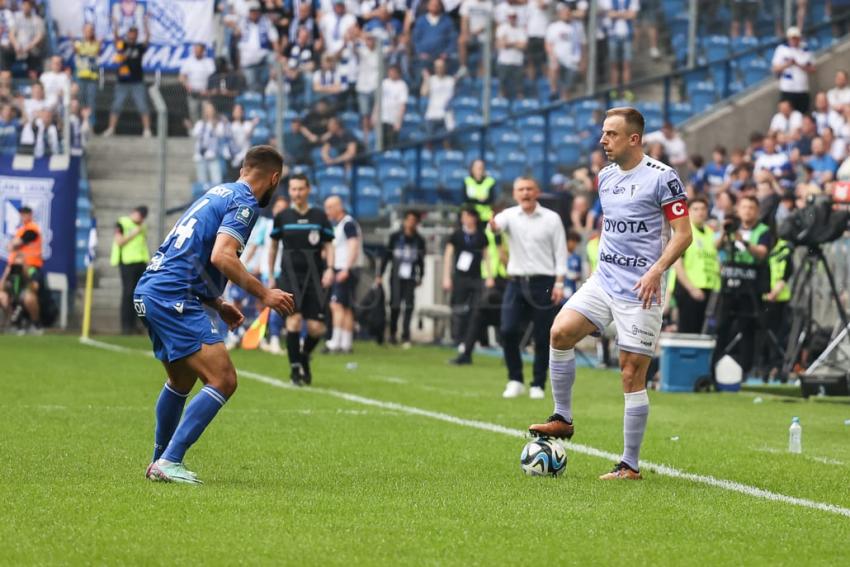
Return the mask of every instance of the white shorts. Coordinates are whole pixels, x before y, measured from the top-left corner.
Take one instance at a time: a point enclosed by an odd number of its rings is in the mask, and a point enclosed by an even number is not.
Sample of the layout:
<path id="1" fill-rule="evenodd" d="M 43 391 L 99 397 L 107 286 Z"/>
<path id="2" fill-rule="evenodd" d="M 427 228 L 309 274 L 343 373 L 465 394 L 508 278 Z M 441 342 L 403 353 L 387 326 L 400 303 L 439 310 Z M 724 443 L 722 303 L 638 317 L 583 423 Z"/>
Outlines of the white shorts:
<path id="1" fill-rule="evenodd" d="M 563 307 L 571 309 L 581 314 L 594 324 L 602 334 L 608 325 L 613 321 L 616 327 L 618 347 L 624 351 L 653 356 L 662 326 L 662 306 L 656 304 L 645 310 L 641 304 L 613 298 L 598 283 L 596 275 L 592 275 L 568 301 Z"/>

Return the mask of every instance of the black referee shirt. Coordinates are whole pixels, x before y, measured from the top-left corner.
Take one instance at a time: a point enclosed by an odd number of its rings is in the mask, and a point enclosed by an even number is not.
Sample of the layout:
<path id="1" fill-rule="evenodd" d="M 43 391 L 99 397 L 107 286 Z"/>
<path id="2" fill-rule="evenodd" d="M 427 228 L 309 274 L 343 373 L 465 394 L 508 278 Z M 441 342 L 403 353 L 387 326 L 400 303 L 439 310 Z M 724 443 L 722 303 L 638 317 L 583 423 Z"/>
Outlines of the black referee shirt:
<path id="1" fill-rule="evenodd" d="M 275 216 L 271 238 L 281 241 L 283 248 L 281 263 L 281 271 L 286 274 L 294 271 L 297 275 L 306 275 L 310 269 L 318 268 L 324 270 L 324 261 L 320 255 L 325 243 L 330 242 L 334 239 L 334 232 L 328 219 L 323 211 L 317 208 L 310 208 L 306 213 L 301 214 L 293 207 L 285 210 Z"/>

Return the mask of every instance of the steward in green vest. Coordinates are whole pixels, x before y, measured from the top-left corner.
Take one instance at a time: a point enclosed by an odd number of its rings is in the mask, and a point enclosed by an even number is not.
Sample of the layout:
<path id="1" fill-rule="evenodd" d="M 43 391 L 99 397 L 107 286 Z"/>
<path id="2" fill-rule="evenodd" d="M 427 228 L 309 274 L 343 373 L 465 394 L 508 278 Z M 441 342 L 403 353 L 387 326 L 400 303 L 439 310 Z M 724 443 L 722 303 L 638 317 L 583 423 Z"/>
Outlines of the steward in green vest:
<path id="1" fill-rule="evenodd" d="M 789 302 L 791 298 L 791 279 L 793 272 L 793 248 L 786 240 L 778 239 L 768 258 L 768 264 L 770 271 L 770 291 L 763 296 L 764 327 L 772 332 L 780 346 L 787 344 L 787 337 L 789 330 Z M 777 373 L 783 362 L 783 353 L 774 348 L 770 340 L 765 340 L 765 347 L 762 353 L 765 368 L 772 374 Z"/>
<path id="2" fill-rule="evenodd" d="M 693 241 L 680 259 L 676 262 L 667 283 L 672 289 L 679 315 L 678 333 L 701 333 L 710 294 L 720 290 L 721 282 L 715 231 L 706 225 L 708 214 L 708 201 L 702 197 L 694 197 L 688 203 L 690 220 L 692 227 Z"/>
<path id="3" fill-rule="evenodd" d="M 470 166 L 470 175 L 465 178 L 464 183 L 464 204 L 475 208 L 479 215 L 482 224 L 486 224 L 493 216 L 493 211 L 492 206 L 496 197 L 495 192 L 496 180 L 486 173 L 484 161 L 480 159 L 475 159 Z"/>
<path id="4" fill-rule="evenodd" d="M 599 248 L 601 235 L 598 232 L 588 240 L 586 247 L 586 252 L 590 268 L 590 272 L 591 274 L 595 272 L 598 265 L 599 257 Z"/>
<path id="5" fill-rule="evenodd" d="M 147 228 L 144 222 L 148 213 L 147 207 L 139 206 L 127 216 L 120 217 L 117 221 L 111 255 L 111 265 L 119 267 L 122 285 L 122 294 L 120 315 L 122 334 L 133 334 L 137 328 L 138 318 L 135 312 L 133 301 L 133 296 L 136 284 L 143 274 L 149 261 L 149 252 L 147 244 Z"/>
<path id="6" fill-rule="evenodd" d="M 495 234 L 488 226 L 485 230 L 485 236 L 487 237 L 488 245 L 487 250 L 490 270 L 489 272 L 495 280 L 507 278 L 506 264 L 503 260 L 503 256 L 506 256 L 507 251 L 504 240 L 500 234 Z M 485 277 L 485 271 L 482 264 L 482 277 Z"/>
<path id="7" fill-rule="evenodd" d="M 768 257 L 768 264 L 770 272 L 770 292 L 766 293 L 763 299 L 768 302 L 786 303 L 791 299 L 790 278 L 793 272 L 792 261 L 793 250 L 787 241 L 779 239 Z"/>

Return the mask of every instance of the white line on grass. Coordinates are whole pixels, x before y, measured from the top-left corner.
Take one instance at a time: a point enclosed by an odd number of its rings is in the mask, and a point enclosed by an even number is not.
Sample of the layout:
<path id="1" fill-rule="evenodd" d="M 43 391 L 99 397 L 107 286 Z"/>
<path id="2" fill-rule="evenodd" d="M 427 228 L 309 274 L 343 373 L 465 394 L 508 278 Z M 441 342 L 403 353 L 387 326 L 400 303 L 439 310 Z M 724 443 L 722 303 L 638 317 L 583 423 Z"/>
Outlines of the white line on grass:
<path id="1" fill-rule="evenodd" d="M 397 403 L 378 400 L 327 388 L 316 387 L 300 388 L 273 377 L 245 370 L 237 369 L 239 374 L 254 380 L 274 387 L 301 392 L 319 394 L 333 397 L 351 402 L 428 418 L 475 429 L 521 438 L 528 437 L 525 431 L 487 422 L 467 419 Z M 844 516 L 850 518 L 850 508 L 786 495 L 737 482 L 718 478 L 708 475 L 690 473 L 665 465 L 641 460 L 640 467 L 664 476 L 686 480 L 770 501 L 798 506 Z M 567 447 L 574 452 L 613 461 L 619 460 L 620 455 L 585 445 L 568 442 Z M 139 354 L 152 356 L 150 352 L 111 344 L 89 339 L 80 339 L 83 344 L 116 352 Z"/>

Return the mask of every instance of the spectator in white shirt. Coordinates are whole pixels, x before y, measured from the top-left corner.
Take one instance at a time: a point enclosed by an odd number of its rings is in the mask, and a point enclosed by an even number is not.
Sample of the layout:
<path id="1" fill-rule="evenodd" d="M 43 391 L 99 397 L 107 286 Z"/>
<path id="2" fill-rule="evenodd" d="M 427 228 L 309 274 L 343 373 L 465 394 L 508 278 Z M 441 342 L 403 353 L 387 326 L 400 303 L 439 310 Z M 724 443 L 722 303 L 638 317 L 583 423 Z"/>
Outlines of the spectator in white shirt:
<path id="1" fill-rule="evenodd" d="M 533 80 L 545 73 L 546 67 L 547 53 L 545 42 L 548 27 L 551 19 L 550 0 L 528 0 L 526 29 L 528 37 L 528 62 L 527 69 L 529 78 Z"/>
<path id="2" fill-rule="evenodd" d="M 259 2 L 252 0 L 249 4 L 248 17 L 242 20 L 240 24 L 230 24 L 238 41 L 239 55 L 239 63 L 245 77 L 248 89 L 254 92 L 262 92 L 268 80 L 268 63 L 273 54 L 278 53 L 278 42 L 279 38 L 277 30 L 269 18 L 261 14 Z"/>
<path id="3" fill-rule="evenodd" d="M 358 109 L 361 119 L 364 135 L 369 133 L 372 128 L 371 116 L 374 108 L 375 95 L 378 84 L 378 75 L 379 59 L 381 55 L 376 38 L 371 33 L 364 33 L 356 44 L 355 48 L 358 64 L 357 78 L 355 87 L 357 95 Z"/>
<path id="4" fill-rule="evenodd" d="M 245 119 L 243 106 L 239 104 L 235 104 L 232 111 L 231 120 L 225 127 L 227 135 L 227 151 L 222 153 L 230 154 L 230 163 L 231 169 L 239 169 L 251 144 L 251 140 L 254 129 L 259 122 L 259 118 L 255 117 L 254 119 L 250 120 Z"/>
<path id="5" fill-rule="evenodd" d="M 402 126 L 409 94 L 408 86 L 401 77 L 401 69 L 396 65 L 389 67 L 388 76 L 383 81 L 381 87 L 381 115 L 380 120 L 383 130 L 383 138 L 384 148 L 389 147 L 397 143 Z"/>
<path id="6" fill-rule="evenodd" d="M 803 118 L 802 113 L 794 109 L 789 100 L 783 100 L 778 103 L 778 112 L 772 117 L 769 128 L 769 132 L 773 133 L 780 132 L 793 135 L 797 133 L 802 126 Z"/>
<path id="7" fill-rule="evenodd" d="M 815 71 L 812 54 L 804 49 L 801 45 L 801 31 L 795 27 L 789 27 L 786 33 L 787 43 L 779 45 L 774 52 L 771 65 L 773 72 L 779 76 L 779 87 L 782 100 L 790 100 L 792 105 L 796 110 L 804 113 L 808 111 L 810 103 L 809 94 L 809 75 Z"/>
<path id="8" fill-rule="evenodd" d="M 850 106 L 850 86 L 848 86 L 848 76 L 847 72 L 843 70 L 839 70 L 836 74 L 835 79 L 835 86 L 827 91 L 827 97 L 830 107 L 837 112 L 843 113 L 845 108 Z"/>
<path id="9" fill-rule="evenodd" d="M 585 48 L 586 40 L 583 27 L 572 21 L 572 10 L 567 4 L 560 4 L 558 10 L 558 20 L 549 24 L 546 34 L 546 49 L 549 59 L 549 79 L 552 98 L 556 98 L 559 94 L 562 98 L 567 99 L 571 93 L 579 77 L 584 73 L 586 66 Z"/>
<path id="10" fill-rule="evenodd" d="M 37 114 L 43 110 L 48 110 L 52 112 L 53 106 L 46 100 L 44 86 L 38 82 L 32 85 L 31 90 L 31 96 L 23 101 L 22 115 L 24 120 L 32 122 L 37 118 Z"/>
<path id="11" fill-rule="evenodd" d="M 517 12 L 511 9 L 507 14 L 507 22 L 499 25 L 496 35 L 497 59 L 497 67 L 501 96 L 512 100 L 523 95 L 523 67 L 527 42 L 527 35 L 524 28 L 519 26 Z"/>
<path id="12" fill-rule="evenodd" d="M 790 179 L 793 175 L 793 168 L 787 153 L 778 150 L 776 140 L 773 136 L 765 136 L 763 143 L 763 151 L 756 160 L 754 166 L 754 171 L 769 170 L 777 180 L 785 179 Z"/>
<path id="13" fill-rule="evenodd" d="M 22 129 L 20 142 L 22 147 L 32 147 L 32 154 L 35 158 L 39 158 L 49 155 L 55 155 L 60 153 L 60 146 L 59 142 L 58 131 L 53 121 L 52 111 L 44 109 L 34 113 L 34 118 L 26 123 Z"/>
<path id="14" fill-rule="evenodd" d="M 189 125 L 193 125 L 199 118 L 202 99 L 208 95 L 208 80 L 215 72 L 215 64 L 212 58 L 206 56 L 206 46 L 200 42 L 194 46 L 192 55 L 186 58 L 181 65 L 179 73 L 179 80 L 186 92 Z"/>
<path id="15" fill-rule="evenodd" d="M 63 68 L 63 62 L 61 56 L 54 56 L 50 58 L 50 69 L 41 74 L 39 81 L 44 87 L 45 97 L 50 107 L 55 107 L 63 102 L 65 94 L 70 94 L 71 86 L 71 80 L 68 71 Z"/>
<path id="16" fill-rule="evenodd" d="M 16 59 L 25 62 L 28 74 L 32 81 L 36 79 L 41 68 L 42 50 L 46 31 L 44 21 L 35 11 L 32 0 L 21 0 L 20 9 L 15 15 L 9 38 L 16 55 Z"/>
<path id="17" fill-rule="evenodd" d="M 445 61 L 439 59 L 434 62 L 434 75 L 430 74 L 427 69 L 423 69 L 423 78 L 420 95 L 429 99 L 425 113 L 426 129 L 428 136 L 432 136 L 446 129 L 450 129 L 447 123 L 448 105 L 454 94 L 455 80 L 452 76 L 447 75 Z"/>
<path id="18" fill-rule="evenodd" d="M 345 46 L 346 40 L 346 35 L 349 31 L 349 29 L 357 25 L 357 19 L 354 14 L 347 12 L 346 5 L 344 0 L 333 0 L 332 6 L 332 10 L 322 14 L 319 23 L 320 30 L 324 46 L 325 53 L 335 56 L 339 55 Z"/>
<path id="19" fill-rule="evenodd" d="M 206 184 L 216 185 L 222 182 L 223 175 L 221 163 L 223 144 L 226 140 L 226 134 L 224 124 L 220 121 L 213 104 L 205 101 L 202 105 L 202 118 L 196 122 L 191 134 L 195 140 L 195 148 L 193 157 L 196 167 L 197 181 Z"/>
<path id="20" fill-rule="evenodd" d="M 463 77 L 468 73 L 468 59 L 470 54 L 480 55 L 481 47 L 486 37 L 486 28 L 491 20 L 494 8 L 492 0 L 463 0 L 460 7 L 460 33 L 458 39 L 458 50 L 460 67 L 456 76 Z"/>
<path id="21" fill-rule="evenodd" d="M 656 143 L 660 143 L 663 147 L 670 164 L 677 168 L 682 168 L 688 163 L 688 154 L 686 144 L 675 129 L 672 123 L 666 121 L 660 130 L 647 134 L 644 138 L 644 144 L 650 145 Z"/>
<path id="22" fill-rule="evenodd" d="M 840 130 L 844 123 L 844 119 L 841 114 L 830 108 L 826 94 L 821 91 L 816 94 L 815 101 L 815 110 L 811 113 L 817 125 L 818 134 L 821 134 L 824 128 L 829 127 L 836 131 Z"/>
<path id="23" fill-rule="evenodd" d="M 845 125 L 845 136 L 838 137 L 831 127 L 825 127 L 821 135 L 826 151 L 836 162 L 841 163 L 848 155 L 848 144 L 847 140 L 850 140 L 850 136 L 846 135 L 850 133 L 850 127 Z"/>
<path id="24" fill-rule="evenodd" d="M 335 59 L 333 56 L 326 54 L 322 58 L 320 68 L 313 73 L 312 84 L 314 95 L 318 98 L 325 98 L 331 106 L 335 107 L 346 87 L 342 76 L 337 67 Z"/>

